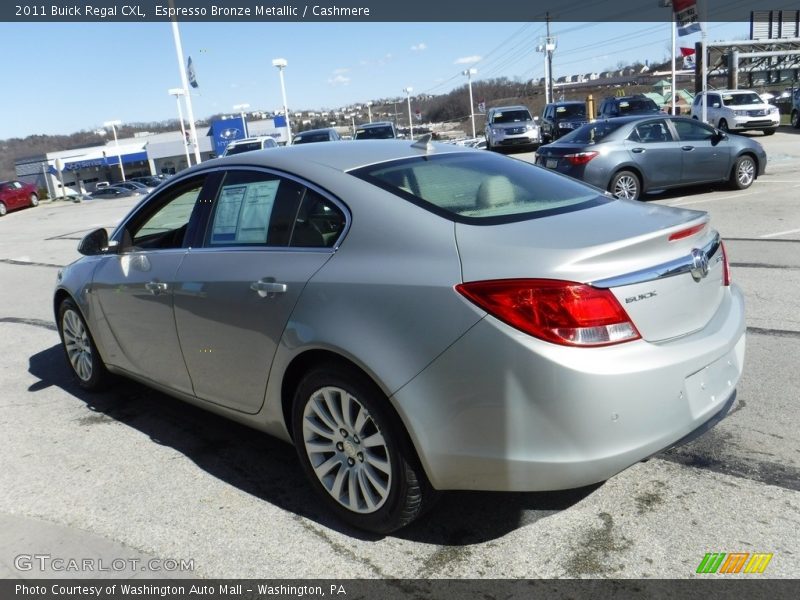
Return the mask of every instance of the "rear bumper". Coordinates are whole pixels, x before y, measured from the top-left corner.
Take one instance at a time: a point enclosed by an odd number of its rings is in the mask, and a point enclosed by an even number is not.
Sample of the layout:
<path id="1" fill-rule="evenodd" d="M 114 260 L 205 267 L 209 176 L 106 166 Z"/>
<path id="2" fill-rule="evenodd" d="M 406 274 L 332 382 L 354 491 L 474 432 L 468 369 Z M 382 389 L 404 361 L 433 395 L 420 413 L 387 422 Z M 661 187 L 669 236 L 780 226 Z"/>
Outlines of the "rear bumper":
<path id="1" fill-rule="evenodd" d="M 642 341 L 595 349 L 568 348 L 542 342 L 486 316 L 424 371 L 391 398 L 407 427 L 434 488 L 509 491 L 532 491 L 566 489 L 596 483 L 695 434 L 700 434 L 729 411 L 742 370 L 745 350 L 744 302 L 740 291 L 733 285 L 716 315 L 703 330 L 669 342 L 653 343 Z"/>

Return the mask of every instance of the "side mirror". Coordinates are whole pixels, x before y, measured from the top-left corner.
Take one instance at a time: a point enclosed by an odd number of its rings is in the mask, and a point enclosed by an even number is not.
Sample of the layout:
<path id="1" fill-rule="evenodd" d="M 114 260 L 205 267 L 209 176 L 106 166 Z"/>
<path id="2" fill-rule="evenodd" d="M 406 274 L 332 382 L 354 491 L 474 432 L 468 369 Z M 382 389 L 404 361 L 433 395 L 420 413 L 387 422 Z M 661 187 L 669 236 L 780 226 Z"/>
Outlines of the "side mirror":
<path id="1" fill-rule="evenodd" d="M 108 247 L 108 234 L 105 228 L 101 228 L 93 231 L 83 237 L 78 246 L 78 252 L 83 255 L 88 256 L 100 255 L 107 251 Z"/>

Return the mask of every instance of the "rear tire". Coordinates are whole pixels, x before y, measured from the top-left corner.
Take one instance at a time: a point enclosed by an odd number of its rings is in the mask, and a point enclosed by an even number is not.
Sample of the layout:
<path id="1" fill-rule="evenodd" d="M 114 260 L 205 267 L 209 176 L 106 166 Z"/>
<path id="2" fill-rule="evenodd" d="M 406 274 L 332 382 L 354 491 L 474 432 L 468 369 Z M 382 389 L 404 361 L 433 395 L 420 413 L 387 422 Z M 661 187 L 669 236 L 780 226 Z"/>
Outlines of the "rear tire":
<path id="1" fill-rule="evenodd" d="M 303 470 L 327 506 L 342 520 L 357 528 L 383 534 L 391 532 L 408 524 L 420 515 L 435 496 L 397 416 L 393 412 L 385 395 L 371 380 L 358 370 L 346 364 L 332 363 L 314 368 L 303 377 L 295 393 L 292 410 L 292 429 L 294 442 Z"/>
<path id="2" fill-rule="evenodd" d="M 641 193 L 641 183 L 638 176 L 630 171 L 625 170 L 617 172 L 612 179 L 608 189 L 615 197 L 633 200 L 639 200 Z"/>
<path id="3" fill-rule="evenodd" d="M 796 110 L 794 110 L 791 114 L 791 124 L 793 128 L 800 128 L 800 112 Z"/>
<path id="4" fill-rule="evenodd" d="M 34 207 L 38 206 L 39 202 L 38 194 L 32 193 L 30 197 L 30 207 Z"/>
<path id="5" fill-rule="evenodd" d="M 7 209 L 6 205 L 2 202 L 0 202 L 0 217 L 5 216 L 7 213 Z"/>
<path id="6" fill-rule="evenodd" d="M 757 170 L 757 166 L 755 161 L 751 156 L 745 155 L 739 157 L 734 164 L 729 180 L 731 185 L 734 189 L 744 190 L 750 187 L 755 179 Z"/>
<path id="7" fill-rule="evenodd" d="M 88 391 L 99 391 L 105 388 L 110 381 L 110 376 L 95 345 L 85 321 L 75 303 L 70 299 L 65 299 L 60 305 L 58 315 L 58 329 L 67 360 L 74 376 L 79 386 Z"/>

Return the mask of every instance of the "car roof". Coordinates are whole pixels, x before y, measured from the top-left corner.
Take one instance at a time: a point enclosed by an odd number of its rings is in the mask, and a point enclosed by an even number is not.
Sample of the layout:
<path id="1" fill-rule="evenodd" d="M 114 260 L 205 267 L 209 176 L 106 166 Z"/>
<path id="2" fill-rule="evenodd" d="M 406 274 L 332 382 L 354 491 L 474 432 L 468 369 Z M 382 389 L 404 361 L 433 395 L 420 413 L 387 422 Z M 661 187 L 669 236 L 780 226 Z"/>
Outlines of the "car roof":
<path id="1" fill-rule="evenodd" d="M 375 122 L 358 125 L 358 129 L 362 129 L 380 127 L 393 126 L 393 123 L 389 121 L 378 121 L 380 122 Z"/>
<path id="2" fill-rule="evenodd" d="M 574 100 L 570 101 L 560 101 L 551 103 L 551 105 L 557 106 L 562 105 L 566 105 L 579 104 L 583 105 L 586 103 L 583 101 L 577 100 Z"/>
<path id="3" fill-rule="evenodd" d="M 310 144 L 292 145 L 282 148 L 281 152 L 257 151 L 209 160 L 185 170 L 187 173 L 211 165 L 219 166 L 235 164 L 253 166 L 264 166 L 296 173 L 312 173 L 322 167 L 344 172 L 356 168 L 384 162 L 434 154 L 439 155 L 483 151 L 441 143 L 429 143 L 427 146 L 406 140 L 384 139 L 386 140 L 363 140 L 357 144 L 345 140 L 319 144 Z"/>
<path id="4" fill-rule="evenodd" d="M 527 106 L 519 105 L 511 105 L 505 106 L 494 107 L 489 110 L 498 111 L 503 110 L 501 111 L 514 110 L 529 110 Z"/>
<path id="5" fill-rule="evenodd" d="M 229 145 L 235 144 L 255 142 L 255 141 L 259 141 L 270 138 L 272 136 L 253 136 L 255 137 L 250 137 L 234 140 L 229 143 Z"/>
<path id="6" fill-rule="evenodd" d="M 333 128 L 320 128 L 316 129 L 306 130 L 296 133 L 294 137 L 297 137 L 308 134 L 314 134 L 330 132 L 332 130 L 336 130 Z"/>

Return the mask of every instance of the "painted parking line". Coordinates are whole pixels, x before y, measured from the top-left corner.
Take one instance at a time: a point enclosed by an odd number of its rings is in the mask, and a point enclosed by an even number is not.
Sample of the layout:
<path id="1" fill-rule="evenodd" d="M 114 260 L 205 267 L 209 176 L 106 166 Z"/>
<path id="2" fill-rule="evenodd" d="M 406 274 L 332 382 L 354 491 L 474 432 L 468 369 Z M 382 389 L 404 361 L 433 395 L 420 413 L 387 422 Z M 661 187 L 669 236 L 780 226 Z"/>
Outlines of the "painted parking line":
<path id="1" fill-rule="evenodd" d="M 683 206 L 701 203 L 741 198 L 759 193 L 760 192 L 754 191 L 753 192 L 739 193 L 731 195 L 720 196 L 708 198 L 678 202 L 667 204 L 670 206 Z"/>
<path id="2" fill-rule="evenodd" d="M 795 229 L 779 232 L 761 235 L 760 238 L 769 238 L 792 234 L 796 233 L 800 233 L 800 229 Z"/>

